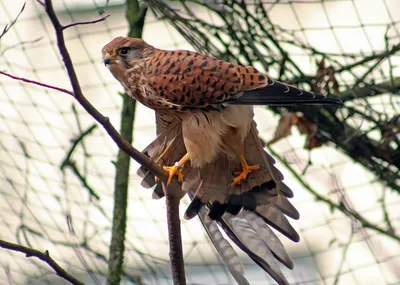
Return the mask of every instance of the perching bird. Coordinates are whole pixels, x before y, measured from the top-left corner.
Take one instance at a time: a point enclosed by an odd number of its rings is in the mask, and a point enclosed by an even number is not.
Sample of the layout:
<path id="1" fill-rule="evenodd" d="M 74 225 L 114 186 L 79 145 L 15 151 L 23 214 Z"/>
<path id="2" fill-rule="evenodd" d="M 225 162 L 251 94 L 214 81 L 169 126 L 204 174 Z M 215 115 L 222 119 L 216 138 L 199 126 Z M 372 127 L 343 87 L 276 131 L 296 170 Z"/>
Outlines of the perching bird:
<path id="1" fill-rule="evenodd" d="M 237 255 L 220 233 L 217 223 L 221 226 L 231 239 L 280 284 L 288 284 L 276 262 L 275 258 L 288 267 L 293 269 L 293 264 L 279 240 L 268 226 L 268 224 L 295 242 L 300 238 L 285 216 L 298 219 L 300 215 L 287 199 L 293 196 L 293 191 L 282 182 L 283 176 L 273 165 L 275 160 L 264 151 L 253 118 L 253 105 L 296 105 L 341 104 L 341 100 L 303 91 L 294 87 L 272 80 L 251 66 L 247 67 L 219 60 L 196 52 L 181 50 L 168 51 L 155 48 L 140 39 L 116 37 L 102 49 L 104 63 L 124 88 L 127 94 L 155 111 L 158 137 L 143 151 L 170 172 L 168 183 L 176 174 L 183 190 L 188 193 L 192 201 L 185 213 L 185 218 L 192 218 L 198 214 L 212 241 L 230 271 L 239 284 L 248 284 L 243 274 L 243 268 Z M 155 177 L 142 167 L 138 172 L 144 178 L 142 184 L 148 188 L 156 185 Z M 163 197 L 161 187 L 157 184 L 153 197 Z"/>

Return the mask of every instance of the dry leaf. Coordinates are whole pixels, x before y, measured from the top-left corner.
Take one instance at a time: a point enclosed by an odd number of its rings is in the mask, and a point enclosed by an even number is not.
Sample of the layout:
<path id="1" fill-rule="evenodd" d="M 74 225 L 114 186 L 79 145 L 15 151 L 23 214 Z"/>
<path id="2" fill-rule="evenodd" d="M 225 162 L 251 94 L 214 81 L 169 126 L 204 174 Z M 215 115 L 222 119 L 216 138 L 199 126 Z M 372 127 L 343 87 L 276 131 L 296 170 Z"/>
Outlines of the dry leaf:
<path id="1" fill-rule="evenodd" d="M 304 148 L 310 150 L 317 147 L 320 147 L 323 143 L 315 137 L 318 129 L 317 125 L 313 122 L 309 120 L 300 113 L 288 112 L 282 112 L 277 128 L 275 132 L 274 138 L 269 141 L 266 145 L 270 145 L 291 134 L 291 128 L 295 125 L 298 129 L 300 133 L 306 135 L 306 139 L 305 143 Z"/>
<path id="2" fill-rule="evenodd" d="M 338 96 L 339 96 L 340 92 L 339 91 L 339 85 L 337 80 L 335 76 L 334 70 L 331 66 L 326 66 L 325 59 L 326 58 L 322 58 L 320 62 L 317 63 L 318 67 L 317 72 L 315 76 L 312 81 L 312 91 L 317 93 L 326 94 L 332 94 Z"/>
<path id="3" fill-rule="evenodd" d="M 313 122 L 309 120 L 305 117 L 301 115 L 298 115 L 298 121 L 297 126 L 300 133 L 303 134 L 307 135 L 305 143 L 304 148 L 310 150 L 314 148 L 322 146 L 323 142 L 322 142 L 315 137 L 316 134 L 318 129 L 317 125 Z"/>
<path id="4" fill-rule="evenodd" d="M 297 123 L 297 117 L 295 113 L 291 112 L 282 112 L 281 115 L 279 122 L 274 135 L 274 138 L 267 142 L 267 145 L 270 145 L 291 134 L 291 127 L 295 124 Z"/>
<path id="5" fill-rule="evenodd" d="M 381 156 L 385 158 L 387 161 L 392 162 L 392 158 L 395 154 L 395 152 L 391 151 L 390 146 L 391 142 L 393 145 L 397 145 L 397 151 L 399 151 L 400 147 L 399 143 L 400 139 L 400 115 L 398 115 L 387 121 L 382 124 L 380 130 L 381 128 L 382 139 L 380 143 L 377 147 L 377 150 Z"/>

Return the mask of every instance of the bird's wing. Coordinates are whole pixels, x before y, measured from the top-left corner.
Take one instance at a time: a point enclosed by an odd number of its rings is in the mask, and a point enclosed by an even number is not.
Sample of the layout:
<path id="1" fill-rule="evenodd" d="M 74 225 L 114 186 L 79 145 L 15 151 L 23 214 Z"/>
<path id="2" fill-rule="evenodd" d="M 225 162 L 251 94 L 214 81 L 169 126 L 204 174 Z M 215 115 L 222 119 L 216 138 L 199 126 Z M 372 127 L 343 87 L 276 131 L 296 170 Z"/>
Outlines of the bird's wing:
<path id="1" fill-rule="evenodd" d="M 252 67 L 245 67 L 231 63 L 226 62 L 204 55 L 195 52 L 178 50 L 174 51 L 156 50 L 153 56 L 147 61 L 147 65 L 143 76 L 151 88 L 157 92 L 157 95 L 172 105 L 198 108 L 221 103 L 231 99 L 237 94 L 243 91 L 262 87 L 266 85 L 268 80 L 266 76 L 262 74 Z"/>
<path id="2" fill-rule="evenodd" d="M 157 136 L 164 132 L 165 130 L 171 126 L 171 123 L 176 123 L 178 122 L 175 116 L 164 113 L 155 112 L 156 131 Z"/>
<path id="3" fill-rule="evenodd" d="M 341 104 L 341 99 L 333 97 L 327 97 L 322 95 L 304 91 L 292 86 L 270 79 L 252 66 L 243 66 L 227 62 L 201 54 L 195 52 L 178 50 L 174 51 L 156 50 L 153 56 L 147 60 L 146 67 L 142 77 L 156 93 L 158 98 L 171 108 L 201 108 L 223 104 L 268 105 L 320 104 Z"/>

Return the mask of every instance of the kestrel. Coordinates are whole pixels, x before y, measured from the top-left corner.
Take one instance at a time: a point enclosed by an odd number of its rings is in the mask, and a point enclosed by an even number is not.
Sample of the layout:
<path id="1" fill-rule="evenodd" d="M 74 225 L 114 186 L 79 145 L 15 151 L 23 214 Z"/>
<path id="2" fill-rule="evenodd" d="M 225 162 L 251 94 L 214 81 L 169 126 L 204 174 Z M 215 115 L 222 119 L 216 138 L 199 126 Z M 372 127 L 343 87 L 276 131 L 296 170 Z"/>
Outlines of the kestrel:
<path id="1" fill-rule="evenodd" d="M 176 174 L 183 191 L 188 193 L 192 201 L 185 213 L 185 218 L 191 218 L 198 215 L 211 239 L 231 273 L 239 284 L 249 284 L 243 275 L 243 267 L 237 255 L 220 233 L 217 223 L 226 232 L 231 239 L 280 284 L 288 284 L 274 259 L 293 269 L 293 264 L 279 240 L 267 225 L 271 226 L 295 242 L 299 241 L 299 236 L 287 220 L 286 216 L 298 220 L 299 214 L 287 198 L 294 196 L 292 190 L 282 182 L 283 176 L 274 166 L 274 159 L 265 151 L 259 138 L 254 120 L 253 105 L 297 105 L 342 104 L 340 99 L 327 97 L 302 90 L 273 80 L 253 67 L 238 65 L 195 52 L 183 50 L 164 50 L 158 49 L 137 38 L 117 37 L 102 48 L 104 62 L 114 76 L 123 86 L 127 94 L 155 111 L 158 137 L 143 151 L 161 165 L 169 172 L 168 184 Z M 142 184 L 148 188 L 156 185 L 155 177 L 142 167 L 138 172 L 144 178 Z M 162 197 L 163 193 L 158 183 L 154 191 L 153 197 Z"/>

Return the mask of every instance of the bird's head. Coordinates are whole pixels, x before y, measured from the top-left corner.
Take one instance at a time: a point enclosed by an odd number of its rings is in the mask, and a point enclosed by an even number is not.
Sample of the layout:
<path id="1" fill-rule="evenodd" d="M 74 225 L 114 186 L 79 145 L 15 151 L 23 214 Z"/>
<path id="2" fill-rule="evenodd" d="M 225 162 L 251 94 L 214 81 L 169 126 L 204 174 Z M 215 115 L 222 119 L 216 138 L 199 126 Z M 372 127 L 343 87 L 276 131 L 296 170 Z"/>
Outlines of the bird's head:
<path id="1" fill-rule="evenodd" d="M 136 64 L 142 62 L 154 52 L 154 48 L 141 39 L 137 38 L 117 37 L 104 46 L 102 50 L 103 61 L 105 65 L 109 68 L 112 74 L 118 79 L 128 69 L 132 68 Z"/>

